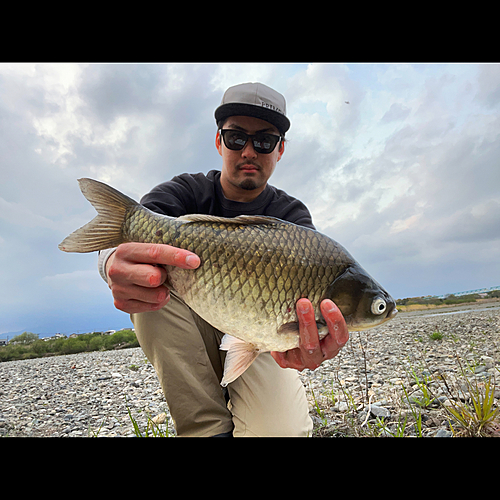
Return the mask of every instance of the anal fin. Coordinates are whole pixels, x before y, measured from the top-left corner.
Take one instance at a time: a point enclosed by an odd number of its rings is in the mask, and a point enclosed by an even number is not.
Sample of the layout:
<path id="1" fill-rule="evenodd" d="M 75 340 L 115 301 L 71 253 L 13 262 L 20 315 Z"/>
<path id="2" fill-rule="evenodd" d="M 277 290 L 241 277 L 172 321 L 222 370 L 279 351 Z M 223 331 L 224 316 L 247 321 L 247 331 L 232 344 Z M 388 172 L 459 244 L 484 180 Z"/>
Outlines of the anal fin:
<path id="1" fill-rule="evenodd" d="M 221 384 L 224 388 L 230 383 L 237 379 L 252 363 L 256 359 L 260 352 L 255 346 L 230 335 L 225 334 L 220 345 L 220 349 L 227 351 L 227 354 L 224 366 L 224 373 Z"/>

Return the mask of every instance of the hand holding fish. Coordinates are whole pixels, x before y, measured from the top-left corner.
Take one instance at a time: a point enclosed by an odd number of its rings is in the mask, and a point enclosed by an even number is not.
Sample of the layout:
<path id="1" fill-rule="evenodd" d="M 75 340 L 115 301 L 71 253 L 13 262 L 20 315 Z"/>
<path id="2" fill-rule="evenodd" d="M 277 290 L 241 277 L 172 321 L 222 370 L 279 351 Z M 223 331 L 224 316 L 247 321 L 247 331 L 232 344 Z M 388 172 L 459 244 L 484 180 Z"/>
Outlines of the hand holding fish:
<path id="1" fill-rule="evenodd" d="M 300 335 L 299 347 L 283 352 L 272 351 L 271 354 L 277 363 L 283 368 L 293 368 L 301 371 L 307 368 L 313 370 L 319 367 L 322 362 L 336 356 L 349 338 L 349 333 L 344 318 L 336 305 L 330 300 L 324 300 L 321 304 L 322 314 L 328 326 L 329 334 L 320 341 L 313 307 L 309 299 L 300 299 L 297 303 L 297 315 L 299 323 Z"/>
<path id="2" fill-rule="evenodd" d="M 113 294 L 115 307 L 129 314 L 159 310 L 167 304 L 170 298 L 169 289 L 164 284 L 167 277 L 167 272 L 163 265 L 179 267 L 185 269 L 193 269 L 198 267 L 200 263 L 199 257 L 195 254 L 186 250 L 163 244 L 137 243 L 125 243 L 118 246 L 115 252 L 110 256 L 106 265 L 106 271 L 108 278 L 108 285 Z"/>

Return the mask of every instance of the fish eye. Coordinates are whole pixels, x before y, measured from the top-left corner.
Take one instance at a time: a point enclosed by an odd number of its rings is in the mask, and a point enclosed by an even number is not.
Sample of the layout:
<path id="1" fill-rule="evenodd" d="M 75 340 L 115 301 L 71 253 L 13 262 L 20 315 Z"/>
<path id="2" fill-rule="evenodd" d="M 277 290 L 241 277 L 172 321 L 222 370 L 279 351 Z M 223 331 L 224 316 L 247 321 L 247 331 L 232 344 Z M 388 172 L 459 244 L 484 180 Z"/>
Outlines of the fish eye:
<path id="1" fill-rule="evenodd" d="M 380 315 L 384 313 L 386 310 L 387 306 L 385 301 L 381 298 L 377 298 L 372 302 L 371 309 L 372 313 L 376 315 Z"/>

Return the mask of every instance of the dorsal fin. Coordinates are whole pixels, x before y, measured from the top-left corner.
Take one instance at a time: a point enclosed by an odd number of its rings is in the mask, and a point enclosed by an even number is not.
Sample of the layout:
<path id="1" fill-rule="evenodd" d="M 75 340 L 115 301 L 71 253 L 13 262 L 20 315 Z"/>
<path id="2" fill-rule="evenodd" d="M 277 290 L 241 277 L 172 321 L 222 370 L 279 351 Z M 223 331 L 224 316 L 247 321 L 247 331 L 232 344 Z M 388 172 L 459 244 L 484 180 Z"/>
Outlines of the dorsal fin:
<path id="1" fill-rule="evenodd" d="M 288 223 L 280 219 L 272 217 L 257 215 L 243 215 L 232 218 L 228 218 L 209 215 L 201 214 L 187 214 L 177 218 L 178 221 L 193 222 L 211 222 L 231 224 L 248 225 L 270 224 L 283 223 Z"/>

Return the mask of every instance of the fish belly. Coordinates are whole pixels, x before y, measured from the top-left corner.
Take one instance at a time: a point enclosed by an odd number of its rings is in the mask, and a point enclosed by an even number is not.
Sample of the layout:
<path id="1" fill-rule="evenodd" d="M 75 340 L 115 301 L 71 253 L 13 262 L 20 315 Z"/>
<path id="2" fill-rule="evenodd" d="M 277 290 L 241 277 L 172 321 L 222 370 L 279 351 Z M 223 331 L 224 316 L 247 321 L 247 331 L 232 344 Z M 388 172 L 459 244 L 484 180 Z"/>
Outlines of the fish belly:
<path id="1" fill-rule="evenodd" d="M 278 330 L 281 325 L 290 321 L 296 321 L 294 307 L 285 307 L 285 313 L 277 317 L 268 313 L 262 303 L 253 299 L 245 301 L 241 294 L 231 292 L 227 293 L 223 286 L 214 286 L 213 282 L 208 284 L 205 279 L 197 279 L 196 273 L 172 267 L 168 269 L 170 283 L 175 292 L 191 309 L 208 323 L 223 333 L 236 337 L 255 346 L 260 351 L 284 351 L 297 347 L 299 342 L 298 334 L 290 333 L 278 334 Z"/>

